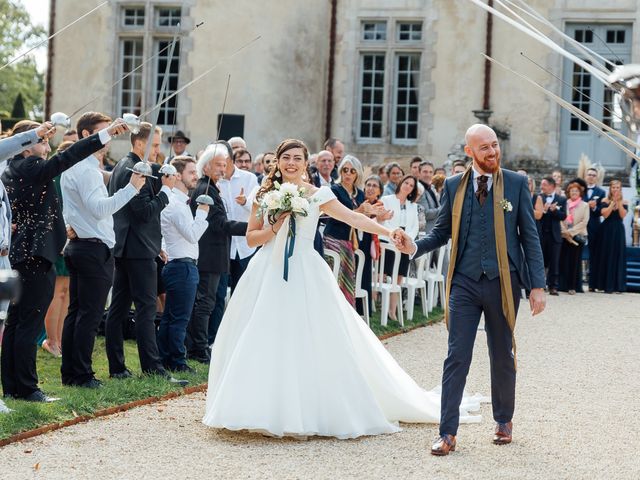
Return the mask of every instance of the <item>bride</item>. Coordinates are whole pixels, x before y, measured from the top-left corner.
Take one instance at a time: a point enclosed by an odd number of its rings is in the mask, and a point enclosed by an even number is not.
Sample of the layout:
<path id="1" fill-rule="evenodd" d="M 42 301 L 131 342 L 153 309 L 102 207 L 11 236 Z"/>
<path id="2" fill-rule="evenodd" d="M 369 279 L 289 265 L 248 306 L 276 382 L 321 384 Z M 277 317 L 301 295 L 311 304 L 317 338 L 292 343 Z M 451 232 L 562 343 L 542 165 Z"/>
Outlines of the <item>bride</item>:
<path id="1" fill-rule="evenodd" d="M 250 430 L 276 436 L 329 436 L 345 439 L 400 431 L 398 422 L 438 423 L 440 415 L 440 396 L 438 392 L 422 390 L 400 367 L 343 296 L 327 263 L 312 247 L 320 212 L 365 231 L 391 237 L 392 232 L 365 216 L 350 210 L 339 202 L 328 187 L 317 188 L 305 182 L 308 163 L 308 150 L 302 141 L 289 139 L 278 145 L 275 165 L 257 196 L 258 201 L 268 192 L 274 189 L 274 181 L 289 182 L 305 188 L 310 205 L 307 217 L 296 216 L 296 239 L 293 254 L 288 261 L 288 281 L 283 280 L 284 254 L 290 217 L 284 214 L 272 225 L 258 216 L 255 202 L 248 226 L 247 239 L 249 246 L 261 246 L 242 277 L 229 303 L 213 346 L 204 421 L 207 426 L 232 430 Z M 461 422 L 480 421 L 480 416 L 471 416 L 466 412 L 480 408 L 478 400 L 468 399 L 461 409 Z"/>

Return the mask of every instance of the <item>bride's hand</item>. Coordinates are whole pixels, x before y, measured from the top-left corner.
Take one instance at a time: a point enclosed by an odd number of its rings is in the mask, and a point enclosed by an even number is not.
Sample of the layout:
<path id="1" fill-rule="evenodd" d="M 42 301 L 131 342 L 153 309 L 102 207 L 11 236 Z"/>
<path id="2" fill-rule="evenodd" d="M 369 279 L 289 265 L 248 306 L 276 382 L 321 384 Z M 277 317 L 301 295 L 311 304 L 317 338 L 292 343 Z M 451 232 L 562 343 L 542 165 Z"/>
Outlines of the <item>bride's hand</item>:
<path id="1" fill-rule="evenodd" d="M 276 235 L 282 226 L 285 220 L 290 214 L 290 212 L 286 212 L 282 214 L 281 215 L 276 222 L 271 227 L 273 233 Z"/>

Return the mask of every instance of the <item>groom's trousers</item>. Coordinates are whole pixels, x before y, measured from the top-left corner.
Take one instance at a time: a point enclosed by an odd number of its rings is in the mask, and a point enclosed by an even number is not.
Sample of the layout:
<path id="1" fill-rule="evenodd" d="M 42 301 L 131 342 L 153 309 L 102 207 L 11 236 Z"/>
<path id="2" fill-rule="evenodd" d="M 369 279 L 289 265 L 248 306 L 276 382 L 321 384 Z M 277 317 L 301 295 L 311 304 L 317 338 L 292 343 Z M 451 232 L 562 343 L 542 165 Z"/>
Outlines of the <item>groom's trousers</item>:
<path id="1" fill-rule="evenodd" d="M 499 277 L 491 280 L 484 275 L 476 281 L 460 273 L 455 273 L 452 280 L 449 302 L 449 328 L 448 354 L 444 363 L 442 387 L 440 434 L 456 435 L 459 423 L 459 410 L 472 358 L 473 348 L 481 314 L 484 313 L 487 342 L 490 362 L 492 403 L 494 419 L 498 422 L 511 422 L 514 409 L 516 374 L 512 349 L 512 335 L 502 310 L 500 281 Z M 517 313 L 521 292 L 517 272 L 511 272 L 511 278 L 515 309 Z"/>

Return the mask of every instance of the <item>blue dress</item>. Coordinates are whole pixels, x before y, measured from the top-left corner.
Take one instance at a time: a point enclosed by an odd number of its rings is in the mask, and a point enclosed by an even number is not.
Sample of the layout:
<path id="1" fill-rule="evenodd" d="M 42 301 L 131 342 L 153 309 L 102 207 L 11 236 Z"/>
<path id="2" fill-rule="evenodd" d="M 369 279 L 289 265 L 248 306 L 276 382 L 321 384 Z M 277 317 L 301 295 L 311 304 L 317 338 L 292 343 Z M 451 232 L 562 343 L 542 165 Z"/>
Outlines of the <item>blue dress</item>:
<path id="1" fill-rule="evenodd" d="M 611 213 L 602 223 L 596 235 L 599 254 L 594 259 L 595 288 L 598 290 L 603 290 L 608 293 L 626 291 L 626 269 L 625 252 L 626 248 L 625 235 L 625 230 L 622 219 L 617 210 Z M 629 210 L 625 204 L 625 210 Z"/>

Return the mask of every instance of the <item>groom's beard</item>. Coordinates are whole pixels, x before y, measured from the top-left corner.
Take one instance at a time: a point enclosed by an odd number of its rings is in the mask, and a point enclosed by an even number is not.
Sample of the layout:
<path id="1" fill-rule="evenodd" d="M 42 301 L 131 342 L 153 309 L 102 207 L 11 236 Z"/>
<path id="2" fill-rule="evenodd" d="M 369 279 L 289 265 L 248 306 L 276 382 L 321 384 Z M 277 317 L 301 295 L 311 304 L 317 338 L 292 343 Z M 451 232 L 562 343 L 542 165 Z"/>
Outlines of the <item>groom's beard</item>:
<path id="1" fill-rule="evenodd" d="M 491 157 L 486 157 L 482 159 L 476 158 L 475 160 L 478 165 L 484 172 L 489 173 L 495 173 L 500 167 L 500 155 L 496 154 L 495 156 Z"/>

